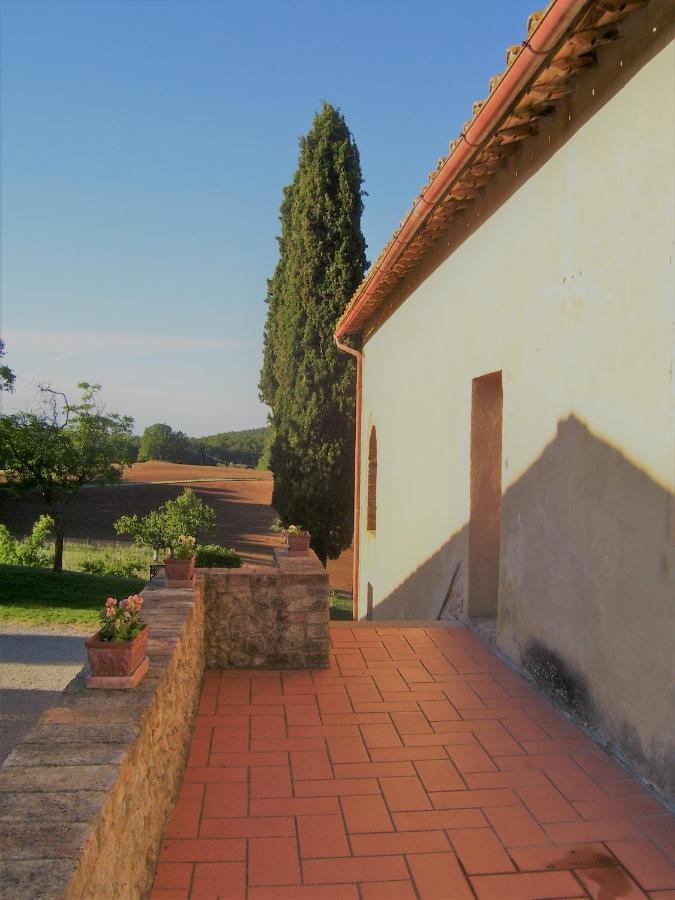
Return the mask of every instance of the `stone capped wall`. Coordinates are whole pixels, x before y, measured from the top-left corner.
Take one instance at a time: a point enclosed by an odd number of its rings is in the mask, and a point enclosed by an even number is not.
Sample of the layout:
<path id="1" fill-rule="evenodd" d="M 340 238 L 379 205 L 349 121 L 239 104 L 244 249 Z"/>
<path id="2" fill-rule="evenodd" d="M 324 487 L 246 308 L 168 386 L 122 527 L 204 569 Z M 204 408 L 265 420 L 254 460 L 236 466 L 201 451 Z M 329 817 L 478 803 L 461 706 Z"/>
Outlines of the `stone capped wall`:
<path id="1" fill-rule="evenodd" d="M 132 691 L 87 690 L 83 671 L 71 683 L 58 702 L 43 715 L 36 726 L 8 757 L 0 772 L 0 897 L 15 900 L 35 900 L 39 898 L 138 898 L 148 895 L 162 834 L 180 784 L 203 675 L 204 606 L 200 590 L 164 590 L 160 585 L 144 589 L 144 618 L 151 628 L 148 647 L 150 670 L 141 683 Z"/>
<path id="2" fill-rule="evenodd" d="M 328 575 L 312 550 L 305 556 L 293 556 L 284 548 L 274 548 L 274 569 L 263 567 L 252 568 L 200 570 L 204 586 L 206 632 L 205 637 L 206 668 L 325 668 L 329 665 L 328 606 Z"/>

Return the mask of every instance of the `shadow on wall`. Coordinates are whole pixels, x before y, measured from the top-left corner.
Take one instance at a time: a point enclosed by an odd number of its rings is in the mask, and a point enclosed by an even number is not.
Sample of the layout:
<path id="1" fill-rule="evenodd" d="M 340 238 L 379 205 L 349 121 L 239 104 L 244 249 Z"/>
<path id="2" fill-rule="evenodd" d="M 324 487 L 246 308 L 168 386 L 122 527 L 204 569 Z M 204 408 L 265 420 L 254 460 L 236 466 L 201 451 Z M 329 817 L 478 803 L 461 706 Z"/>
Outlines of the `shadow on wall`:
<path id="1" fill-rule="evenodd" d="M 499 646 L 518 664 L 526 668 L 555 698 L 588 725 L 664 794 L 670 796 L 675 786 L 675 725 L 673 721 L 672 637 L 675 632 L 675 550 L 672 539 L 673 496 L 609 444 L 591 433 L 574 415 L 559 423 L 556 437 L 529 468 L 503 495 L 499 603 Z M 445 604 L 445 613 L 467 609 L 468 522 L 375 607 L 374 618 L 436 618 Z M 454 576 L 454 599 L 448 590 Z M 457 589 L 457 566 L 461 585 Z"/>

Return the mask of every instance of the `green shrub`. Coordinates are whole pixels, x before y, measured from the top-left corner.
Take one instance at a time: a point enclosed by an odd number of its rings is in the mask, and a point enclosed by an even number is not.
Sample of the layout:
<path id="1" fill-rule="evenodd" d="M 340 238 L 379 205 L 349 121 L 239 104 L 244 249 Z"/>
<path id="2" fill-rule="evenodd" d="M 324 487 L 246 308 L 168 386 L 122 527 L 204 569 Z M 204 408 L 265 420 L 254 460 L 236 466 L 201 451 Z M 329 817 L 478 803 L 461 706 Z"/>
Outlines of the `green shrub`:
<path id="1" fill-rule="evenodd" d="M 108 552 L 80 561 L 79 566 L 81 571 L 91 574 L 105 576 L 123 577 L 127 578 L 145 574 L 149 568 L 141 555 L 127 554 L 123 557 Z"/>
<path id="2" fill-rule="evenodd" d="M 219 567 L 233 568 L 242 566 L 242 560 L 239 554 L 232 548 L 226 548 L 219 545 L 212 544 L 210 545 L 197 545 L 195 566 L 208 568 Z"/>
<path id="3" fill-rule="evenodd" d="M 14 539 L 5 525 L 0 525 L 0 563 L 14 565 L 37 567 L 50 567 L 53 563 L 53 548 L 45 546 L 50 538 L 54 523 L 52 518 L 47 515 L 41 515 L 34 524 L 30 535 L 22 539 Z"/>

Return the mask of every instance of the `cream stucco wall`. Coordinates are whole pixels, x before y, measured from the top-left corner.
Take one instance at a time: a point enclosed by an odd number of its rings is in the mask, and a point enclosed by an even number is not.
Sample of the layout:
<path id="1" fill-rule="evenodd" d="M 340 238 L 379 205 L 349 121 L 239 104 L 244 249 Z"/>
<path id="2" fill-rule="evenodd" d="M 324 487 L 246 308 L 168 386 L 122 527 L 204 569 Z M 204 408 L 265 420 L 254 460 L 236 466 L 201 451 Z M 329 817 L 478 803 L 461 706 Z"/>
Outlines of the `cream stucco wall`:
<path id="1" fill-rule="evenodd" d="M 360 611 L 364 616 L 368 583 L 372 586 L 375 618 L 437 618 L 455 575 L 451 601 L 471 610 L 468 590 L 471 388 L 473 378 L 501 370 L 503 383 L 502 510 L 499 586 L 499 645 L 511 658 L 535 669 L 543 654 L 570 681 L 572 706 L 664 791 L 673 790 L 672 753 L 675 749 L 673 690 L 675 575 L 673 489 L 675 478 L 675 419 L 672 378 L 674 283 L 675 44 L 662 42 L 644 53 L 617 92 L 608 69 L 584 79 L 562 122 L 554 117 L 537 138 L 541 153 L 550 141 L 558 149 L 536 170 L 525 143 L 502 177 L 502 189 L 511 192 L 507 180 L 524 183 L 500 205 L 476 209 L 486 220 L 462 242 L 438 265 L 364 344 L 362 454 L 366 461 L 370 426 L 376 425 L 378 449 L 377 533 L 361 532 Z M 610 64 L 623 70 L 622 50 L 616 48 Z M 367 503 L 364 473 L 361 508 Z"/>

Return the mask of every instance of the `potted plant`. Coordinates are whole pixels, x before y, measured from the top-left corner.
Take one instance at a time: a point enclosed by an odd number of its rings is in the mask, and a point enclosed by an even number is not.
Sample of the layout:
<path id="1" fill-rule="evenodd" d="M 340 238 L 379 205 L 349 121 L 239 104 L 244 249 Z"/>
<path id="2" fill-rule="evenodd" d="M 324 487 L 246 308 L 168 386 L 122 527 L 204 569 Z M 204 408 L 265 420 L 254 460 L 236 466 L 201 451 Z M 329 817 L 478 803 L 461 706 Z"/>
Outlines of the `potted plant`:
<path id="1" fill-rule="evenodd" d="M 170 548 L 170 555 L 165 558 L 164 562 L 167 587 L 190 587 L 194 580 L 194 574 L 196 550 L 196 539 L 188 535 L 180 535 Z"/>
<path id="2" fill-rule="evenodd" d="M 286 530 L 287 545 L 290 554 L 300 554 L 304 555 L 308 553 L 310 544 L 311 537 L 310 533 L 298 525 L 290 525 Z"/>
<path id="3" fill-rule="evenodd" d="M 136 686 L 148 670 L 147 644 L 150 628 L 142 621 L 141 610 L 143 599 L 140 595 L 133 595 L 118 602 L 115 598 L 109 597 L 99 614 L 101 625 L 98 632 L 85 642 L 91 673 L 86 679 L 87 687 L 113 689 L 128 689 Z"/>

